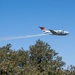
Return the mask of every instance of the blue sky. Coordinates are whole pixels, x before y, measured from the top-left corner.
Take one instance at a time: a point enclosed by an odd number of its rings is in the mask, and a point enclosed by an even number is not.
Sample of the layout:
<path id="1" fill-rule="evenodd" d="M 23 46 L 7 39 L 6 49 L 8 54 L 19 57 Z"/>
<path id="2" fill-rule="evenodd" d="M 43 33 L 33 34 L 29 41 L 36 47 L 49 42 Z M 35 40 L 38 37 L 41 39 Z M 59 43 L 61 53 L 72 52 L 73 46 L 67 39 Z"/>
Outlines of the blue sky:
<path id="1" fill-rule="evenodd" d="M 68 65 L 75 65 L 75 49 L 74 51 L 75 47 L 75 0 L 0 0 L 0 38 L 7 37 L 17 36 L 26 35 L 31 35 L 38 34 L 42 33 L 40 29 L 39 30 L 38 26 L 43 26 L 47 28 L 48 29 L 61 29 L 69 31 L 69 36 L 63 36 L 65 37 L 60 36 L 56 36 L 50 35 L 38 37 L 22 39 L 11 40 L 7 41 L 0 41 L 0 47 L 1 47 L 7 44 L 11 43 L 12 45 L 12 49 L 17 49 L 17 50 L 21 48 L 22 46 L 25 50 L 29 49 L 29 46 L 35 44 L 36 40 L 40 39 L 41 40 L 45 42 L 49 43 L 54 50 L 59 53 L 59 56 L 62 56 L 64 62 L 65 60 L 67 66 Z"/>

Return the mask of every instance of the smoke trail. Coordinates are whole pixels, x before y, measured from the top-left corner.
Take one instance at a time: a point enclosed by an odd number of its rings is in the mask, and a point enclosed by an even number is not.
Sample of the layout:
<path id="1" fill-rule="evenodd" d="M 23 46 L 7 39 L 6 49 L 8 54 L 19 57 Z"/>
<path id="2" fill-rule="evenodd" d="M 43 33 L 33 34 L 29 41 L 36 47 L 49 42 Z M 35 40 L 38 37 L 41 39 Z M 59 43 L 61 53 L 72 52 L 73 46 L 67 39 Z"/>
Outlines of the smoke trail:
<path id="1" fill-rule="evenodd" d="M 40 36 L 49 35 L 47 34 L 35 34 L 37 35 L 33 35 L 21 36 L 16 36 L 12 37 L 0 38 L 0 42 L 1 41 L 7 40 L 5 41 L 9 40 L 20 39 L 26 38 L 30 38 Z"/>

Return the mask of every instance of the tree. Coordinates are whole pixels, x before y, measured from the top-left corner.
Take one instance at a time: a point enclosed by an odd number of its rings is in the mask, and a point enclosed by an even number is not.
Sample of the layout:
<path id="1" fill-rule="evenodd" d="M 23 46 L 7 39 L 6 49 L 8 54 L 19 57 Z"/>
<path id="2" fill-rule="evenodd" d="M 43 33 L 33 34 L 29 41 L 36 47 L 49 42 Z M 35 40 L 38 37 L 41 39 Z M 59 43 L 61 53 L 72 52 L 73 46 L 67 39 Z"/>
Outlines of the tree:
<path id="1" fill-rule="evenodd" d="M 66 63 L 62 61 L 62 57 L 60 57 L 56 51 L 52 49 L 50 45 L 49 44 L 44 42 L 40 40 L 37 40 L 35 44 L 30 46 L 29 49 L 30 50 L 25 50 L 22 48 L 18 50 L 12 50 L 11 48 L 11 44 L 7 44 L 6 46 L 0 47 L 0 75 L 75 75 L 75 66 L 72 66 L 72 65 L 67 68 L 69 69 L 64 69 L 63 67 L 65 64 Z"/>
<path id="2" fill-rule="evenodd" d="M 65 71 L 65 75 L 75 75 L 75 66 L 72 65 L 68 66 L 68 67 Z"/>
<path id="3" fill-rule="evenodd" d="M 37 40 L 35 45 L 30 46 L 30 63 L 33 67 L 33 64 L 37 69 L 38 71 L 39 69 L 40 73 L 48 72 L 46 73 L 50 75 L 51 74 L 56 74 L 57 70 L 61 70 L 62 68 L 65 64 L 62 60 L 62 57 L 59 57 L 57 52 L 54 51 L 48 43 L 43 42 L 39 40 Z M 60 74 L 59 73 L 59 75 L 60 75 Z"/>

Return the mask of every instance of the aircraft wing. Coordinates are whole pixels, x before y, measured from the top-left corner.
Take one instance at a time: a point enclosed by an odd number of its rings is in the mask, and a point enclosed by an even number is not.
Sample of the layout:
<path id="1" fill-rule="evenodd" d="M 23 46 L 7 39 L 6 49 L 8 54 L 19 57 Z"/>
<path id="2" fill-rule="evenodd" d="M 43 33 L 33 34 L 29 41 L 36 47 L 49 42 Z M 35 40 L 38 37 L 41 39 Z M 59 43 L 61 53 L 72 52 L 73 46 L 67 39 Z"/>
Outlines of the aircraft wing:
<path id="1" fill-rule="evenodd" d="M 49 31 L 53 34 L 57 34 L 55 31 L 50 29 Z"/>

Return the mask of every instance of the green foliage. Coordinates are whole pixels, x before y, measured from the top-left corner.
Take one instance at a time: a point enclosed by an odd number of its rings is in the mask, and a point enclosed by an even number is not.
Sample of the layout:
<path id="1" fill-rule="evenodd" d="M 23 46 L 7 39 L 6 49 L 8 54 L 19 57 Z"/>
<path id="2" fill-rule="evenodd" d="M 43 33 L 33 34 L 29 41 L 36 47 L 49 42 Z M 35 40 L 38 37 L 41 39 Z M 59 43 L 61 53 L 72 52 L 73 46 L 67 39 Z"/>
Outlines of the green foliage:
<path id="1" fill-rule="evenodd" d="M 11 44 L 7 44 L 7 45 L 0 48 L 0 75 L 75 75 L 75 67 L 71 65 L 68 69 L 64 70 L 63 67 L 65 64 L 66 63 L 62 61 L 62 57 L 58 56 L 58 53 L 54 50 L 53 50 L 49 44 L 44 42 L 40 40 L 37 40 L 35 44 L 30 46 L 28 51 L 24 50 L 23 48 L 18 50 L 19 51 L 15 50 L 15 51 L 11 49 Z"/>
<path id="2" fill-rule="evenodd" d="M 46 71 L 48 74 L 52 73 L 56 73 L 56 70 L 63 68 L 61 67 L 65 64 L 62 60 L 61 62 L 62 58 L 56 55 L 58 55 L 58 53 L 57 53 L 52 49 L 51 49 L 50 45 L 46 43 L 39 40 L 35 42 L 37 43 L 36 44 L 31 46 L 30 47 L 30 58 L 31 56 L 30 60 L 32 61 L 30 61 L 32 65 L 34 65 L 40 72 L 41 73 Z"/>

